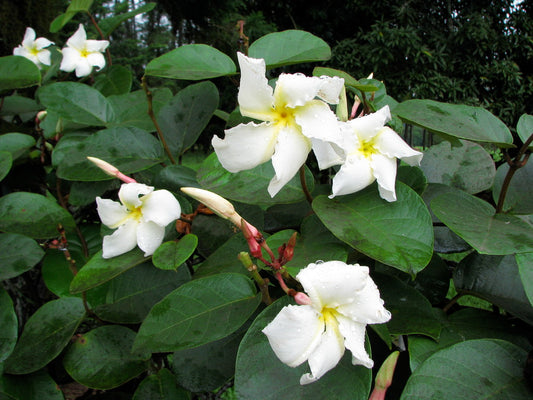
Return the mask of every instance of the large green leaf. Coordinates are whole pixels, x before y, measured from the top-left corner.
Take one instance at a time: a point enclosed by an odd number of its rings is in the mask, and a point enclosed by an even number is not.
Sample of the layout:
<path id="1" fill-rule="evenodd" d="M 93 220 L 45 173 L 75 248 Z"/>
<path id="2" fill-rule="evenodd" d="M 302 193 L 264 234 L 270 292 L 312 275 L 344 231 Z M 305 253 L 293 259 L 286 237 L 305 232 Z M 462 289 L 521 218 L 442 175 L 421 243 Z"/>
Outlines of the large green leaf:
<path id="1" fill-rule="evenodd" d="M 461 141 L 459 146 L 452 147 L 449 141 L 445 141 L 431 147 L 425 151 L 420 167 L 429 182 L 436 183 L 440 183 L 455 187 L 471 194 L 475 194 L 488 189 L 492 187 L 496 171 L 494 163 L 490 155 L 478 144 L 466 141 Z"/>
<path id="2" fill-rule="evenodd" d="M 533 325 L 533 307 L 528 298 L 525 292 L 519 272 L 518 266 L 514 255 L 497 256 L 484 255 L 473 253 L 461 260 L 453 275 L 454 285 L 459 292 L 465 291 L 469 294 L 475 295 L 484 299 L 500 307 Z"/>
<path id="3" fill-rule="evenodd" d="M 18 333 L 18 324 L 17 319 L 11 298 L 3 288 L 0 288 L 0 363 L 6 359 L 12 352 L 16 344 Z"/>
<path id="4" fill-rule="evenodd" d="M 123 22 L 137 15 L 151 11 L 156 6 L 156 2 L 150 2 L 143 5 L 128 12 L 117 15 L 111 16 L 113 17 L 106 18 L 99 22 L 100 29 L 102 30 L 106 38 Z"/>
<path id="5" fill-rule="evenodd" d="M 284 364 L 277 358 L 270 345 L 266 336 L 262 331 L 275 317 L 283 307 L 289 304 L 288 296 L 285 296 L 268 307 L 257 317 L 241 342 L 237 356 L 235 378 L 235 386 L 237 398 L 248 399 L 276 400 L 283 399 L 300 399 L 313 400 L 334 399 L 367 400 L 371 385 L 371 370 L 361 366 L 352 366 L 351 361 L 351 355 L 349 351 L 345 352 L 344 356 L 336 367 L 328 372 L 318 381 L 308 385 L 299 385 L 300 377 L 310 371 L 307 361 L 294 369 Z"/>
<path id="6" fill-rule="evenodd" d="M 113 179 L 86 158 L 89 156 L 99 158 L 113 165 L 125 174 L 129 174 L 147 169 L 163 161 L 164 153 L 161 143 L 146 131 L 132 127 L 116 127 L 102 130 L 84 139 L 65 147 L 58 148 L 54 151 L 53 162 L 57 167 L 57 174 L 61 179 L 81 181 L 96 181 Z"/>
<path id="7" fill-rule="evenodd" d="M 175 351 L 199 346 L 222 338 L 237 330 L 244 323 L 257 307 L 260 299 L 256 294 L 256 290 L 251 280 L 244 275 L 228 273 L 214 275 L 189 282 L 175 290 L 154 306 L 140 327 L 133 349 L 143 349 L 155 352 Z"/>
<path id="8" fill-rule="evenodd" d="M 40 84 L 41 80 L 41 74 L 37 66 L 31 61 L 21 56 L 7 56 L 5 57 L 0 57 L 0 91 L 16 89 L 29 87 Z"/>
<path id="9" fill-rule="evenodd" d="M 210 46 L 202 44 L 191 44 L 181 46 L 149 62 L 144 73 L 148 76 L 155 76 L 167 78 L 190 80 L 200 80 L 234 74 L 236 71 L 236 67 L 233 61 L 225 54 Z"/>
<path id="10" fill-rule="evenodd" d="M 522 142 L 526 142 L 531 135 L 533 135 L 533 115 L 523 114 L 520 118 L 517 125 L 517 131 L 518 135 L 522 141 Z M 529 144 L 529 149 L 533 149 L 533 143 Z"/>
<path id="11" fill-rule="evenodd" d="M 155 374 L 149 375 L 139 384 L 133 396 L 132 400 L 189 400 L 190 398 L 188 392 L 186 391 L 177 384 L 176 377 L 167 369 L 163 368 Z"/>
<path id="12" fill-rule="evenodd" d="M 533 214 L 533 196 L 531 196 L 531 189 L 533 186 L 533 160 L 530 160 L 526 165 L 516 171 L 513 176 L 508 187 L 502 211 L 514 214 Z M 504 180 L 510 168 L 508 164 L 504 163 L 498 167 L 492 192 L 495 204 L 498 202 Z"/>
<path id="13" fill-rule="evenodd" d="M 37 95 L 39 100 L 47 109 L 55 112 L 64 119 L 81 124 L 93 126 L 104 126 L 114 118 L 114 114 L 113 109 L 105 97 L 97 90 L 85 84 L 74 82 L 59 82 L 44 86 L 38 90 Z"/>
<path id="14" fill-rule="evenodd" d="M 218 91 L 215 85 L 211 81 L 206 81 L 191 85 L 179 91 L 174 98 L 163 107 L 160 111 L 157 118 L 158 122 L 171 151 L 175 156 L 179 156 L 193 145 L 207 125 L 218 106 L 219 98 Z"/>
<path id="15" fill-rule="evenodd" d="M 442 350 L 432 355 L 411 375 L 402 393 L 401 400 L 466 400 L 479 399 L 524 400 L 531 399 L 531 393 L 524 381 L 523 368 L 527 355 L 526 351 L 506 341 L 490 339 L 464 341 Z"/>
<path id="16" fill-rule="evenodd" d="M 100 91 L 105 96 L 126 94 L 130 91 L 132 84 L 132 73 L 130 69 L 120 65 L 112 65 L 107 69 L 105 73 L 98 74 L 95 79 L 94 88 Z"/>
<path id="17" fill-rule="evenodd" d="M 117 325 L 107 325 L 99 327 L 84 334 L 80 334 L 66 352 L 63 360 L 63 364 L 68 374 L 78 382 L 90 388 L 107 390 L 119 386 L 145 371 L 148 365 L 149 354 L 145 353 L 132 352 L 131 347 L 135 338 L 135 332 L 126 327 Z"/>
<path id="18" fill-rule="evenodd" d="M 58 224 L 62 224 L 66 230 L 72 230 L 75 226 L 75 222 L 71 214 L 52 200 L 44 196 L 38 194 L 25 192 L 14 192 L 0 198 L 0 231 L 25 235 L 37 239 L 44 239 L 53 238 L 58 236 Z"/>
<path id="19" fill-rule="evenodd" d="M 64 400 L 64 397 L 56 382 L 44 371 L 39 371 L 32 374 L 20 376 L 4 374 L 0 376 L 0 399 L 5 400 Z"/>
<path id="20" fill-rule="evenodd" d="M 251 57 L 264 59 L 268 68 L 273 68 L 281 66 L 301 63 L 305 62 L 322 61 L 328 60 L 331 56 L 331 50 L 329 46 L 325 41 L 314 35 L 308 32 L 297 30 L 286 30 L 286 31 L 270 33 L 260 38 L 251 44 L 247 53 Z"/>
<path id="21" fill-rule="evenodd" d="M 533 253 L 524 253 L 516 255 L 516 260 L 518 267 L 520 277 L 526 294 L 531 304 L 533 305 Z"/>
<path id="22" fill-rule="evenodd" d="M 337 237 L 359 251 L 383 263 L 394 267 L 413 275 L 423 269 L 430 261 L 433 249 L 433 232 L 431 218 L 428 210 L 422 200 L 412 189 L 400 182 L 396 182 L 397 202 L 387 202 L 381 198 L 375 185 L 352 195 L 338 197 L 331 199 L 325 196 L 318 196 L 313 202 L 313 208 L 326 227 Z"/>
<path id="23" fill-rule="evenodd" d="M 485 142 L 494 143 L 502 147 L 512 147 L 513 139 L 509 130 L 503 122 L 484 108 L 471 106 L 450 104 L 429 100 L 419 100 L 418 99 L 405 101 L 397 105 L 392 111 L 396 114 L 405 122 L 416 125 L 446 137 L 465 139 L 480 142 Z"/>
<path id="24" fill-rule="evenodd" d="M 135 266 L 140 264 L 147 260 L 140 249 L 137 248 L 127 253 L 108 259 L 103 259 L 101 251 L 95 254 L 83 267 L 72 280 L 70 288 L 71 293 L 79 293 L 100 285 L 127 271 Z"/>
<path id="25" fill-rule="evenodd" d="M 0 236 L 0 280 L 9 279 L 19 275 L 32 268 L 41 260 L 44 255 L 44 250 L 32 239 L 26 236 L 18 234 L 2 233 Z"/>
<path id="26" fill-rule="evenodd" d="M 94 0 L 72 0 L 69 5 L 65 13 L 62 14 L 55 18 L 50 25 L 50 32 L 54 33 L 57 32 L 64 26 L 79 12 L 88 12 Z"/>
<path id="27" fill-rule="evenodd" d="M 436 216 L 453 231 L 467 242 L 480 253 L 484 254 L 501 255 L 533 251 L 533 230 L 528 224 L 516 217 L 504 214 L 495 214 L 495 209 L 488 203 L 478 198 L 461 191 L 455 190 L 437 196 L 431 200 L 431 209 Z"/>
<path id="28" fill-rule="evenodd" d="M 466 340 L 489 338 L 507 340 L 525 349 L 529 348 L 529 342 L 527 338 L 527 332 L 521 330 L 510 320 L 494 313 L 483 310 L 471 308 L 468 308 L 457 311 L 446 318 L 443 313 L 441 320 L 443 327 L 438 341 L 425 337 L 411 334 L 408 338 L 408 345 L 411 371 L 414 371 L 423 361 L 436 352 L 444 348 Z"/>
<path id="29" fill-rule="evenodd" d="M 203 188 L 214 192 L 226 198 L 249 204 L 266 205 L 297 202 L 305 200 L 305 196 L 302 190 L 298 173 L 292 180 L 288 182 L 274 198 L 271 198 L 267 190 L 268 184 L 275 174 L 271 162 L 264 163 L 252 169 L 235 173 L 230 173 L 223 168 L 218 159 L 215 152 L 205 159 L 198 171 L 197 177 L 198 181 Z M 309 190 L 312 191 L 314 186 L 314 181 L 311 173 L 306 167 L 306 180 Z"/>
<path id="30" fill-rule="evenodd" d="M 25 325 L 21 336 L 10 357 L 5 361 L 4 370 L 12 374 L 27 374 L 38 370 L 46 365 L 56 357 L 66 346 L 85 316 L 85 311 L 81 298 L 61 298 L 47 303 L 38 309 L 30 318 Z"/>
<path id="31" fill-rule="evenodd" d="M 18 133 L 8 133 L 0 135 L 0 149 L 11 153 L 13 160 L 15 160 L 24 154 L 36 144 L 35 139 L 31 136 L 26 134 Z"/>

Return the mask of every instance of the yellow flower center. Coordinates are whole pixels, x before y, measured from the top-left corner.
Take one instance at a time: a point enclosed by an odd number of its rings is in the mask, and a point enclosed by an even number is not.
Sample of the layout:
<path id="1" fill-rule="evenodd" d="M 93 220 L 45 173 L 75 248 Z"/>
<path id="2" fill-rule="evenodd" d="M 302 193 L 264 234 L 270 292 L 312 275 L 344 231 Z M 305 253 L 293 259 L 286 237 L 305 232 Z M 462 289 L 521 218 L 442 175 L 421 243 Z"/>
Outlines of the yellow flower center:
<path id="1" fill-rule="evenodd" d="M 358 151 L 363 154 L 364 157 L 368 158 L 372 156 L 374 154 L 378 153 L 378 151 L 375 147 L 375 144 L 373 140 L 369 140 L 371 141 L 365 141 L 360 144 Z"/>
<path id="2" fill-rule="evenodd" d="M 129 210 L 130 214 L 129 218 L 132 218 L 138 221 L 142 218 L 142 212 L 141 207 L 136 207 L 131 210 Z"/>
<path id="3" fill-rule="evenodd" d="M 80 52 L 81 57 L 86 58 L 88 58 L 86 57 L 90 54 L 86 49 L 82 49 Z"/>
<path id="4" fill-rule="evenodd" d="M 295 110 L 285 107 L 280 107 L 280 109 L 275 109 L 277 116 L 276 114 L 275 123 L 280 124 L 285 126 L 289 126 L 295 124 L 294 111 Z"/>
<path id="5" fill-rule="evenodd" d="M 334 325 L 334 326 L 338 325 L 338 322 L 336 316 L 338 313 L 336 309 L 325 307 L 321 310 L 322 317 L 326 325 Z"/>

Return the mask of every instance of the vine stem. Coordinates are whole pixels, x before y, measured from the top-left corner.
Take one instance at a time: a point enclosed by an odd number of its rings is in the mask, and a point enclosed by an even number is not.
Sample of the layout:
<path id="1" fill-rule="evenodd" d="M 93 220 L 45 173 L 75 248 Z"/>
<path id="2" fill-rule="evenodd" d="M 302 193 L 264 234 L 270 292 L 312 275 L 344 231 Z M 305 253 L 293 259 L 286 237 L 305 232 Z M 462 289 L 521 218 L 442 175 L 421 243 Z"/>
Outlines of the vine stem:
<path id="1" fill-rule="evenodd" d="M 302 167 L 300 167 L 299 174 L 302 189 L 308 202 L 311 204 L 313 202 L 313 198 L 310 193 L 305 179 L 305 165 L 302 165 Z"/>
<path id="2" fill-rule="evenodd" d="M 148 113 L 155 127 L 164 149 L 172 164 L 177 164 L 169 148 L 153 111 L 152 94 L 148 87 L 146 78 L 144 75 L 142 78 L 142 86 L 145 92 L 148 102 Z"/>
<path id="3" fill-rule="evenodd" d="M 498 201 L 496 209 L 496 213 L 501 213 L 503 209 L 504 204 L 508 189 L 512 178 L 517 170 L 522 167 L 526 165 L 531 153 L 525 154 L 528 149 L 529 145 L 533 142 L 533 132 L 528 139 L 524 143 L 517 154 L 514 159 L 510 159 L 506 153 L 506 160 L 509 166 L 509 170 L 508 170 L 503 182 Z"/>

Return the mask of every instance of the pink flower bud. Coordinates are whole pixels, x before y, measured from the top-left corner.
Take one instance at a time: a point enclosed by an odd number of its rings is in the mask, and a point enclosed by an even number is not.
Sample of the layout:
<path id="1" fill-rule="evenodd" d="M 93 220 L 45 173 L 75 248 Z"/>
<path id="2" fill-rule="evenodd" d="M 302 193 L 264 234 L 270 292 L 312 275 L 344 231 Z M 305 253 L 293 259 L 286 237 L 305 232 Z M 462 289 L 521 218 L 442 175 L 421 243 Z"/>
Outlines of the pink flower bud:
<path id="1" fill-rule="evenodd" d="M 297 292 L 294 296 L 294 298 L 297 304 L 302 305 L 309 305 L 313 302 L 311 300 L 305 293 L 301 292 Z"/>

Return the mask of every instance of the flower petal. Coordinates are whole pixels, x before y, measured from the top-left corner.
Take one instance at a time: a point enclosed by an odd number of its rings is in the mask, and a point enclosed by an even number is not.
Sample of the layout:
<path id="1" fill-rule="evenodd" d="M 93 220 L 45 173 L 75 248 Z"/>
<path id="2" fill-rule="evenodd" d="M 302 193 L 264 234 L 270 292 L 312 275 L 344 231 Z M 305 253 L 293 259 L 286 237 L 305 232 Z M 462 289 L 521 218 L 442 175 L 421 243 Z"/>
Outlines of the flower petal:
<path id="1" fill-rule="evenodd" d="M 386 106 L 371 114 L 366 115 L 362 117 L 353 119 L 346 122 L 357 135 L 362 141 L 368 141 L 375 137 L 380 131 L 384 127 L 385 123 L 389 121 L 391 117 L 389 108 L 390 107 Z"/>
<path id="2" fill-rule="evenodd" d="M 333 143 L 327 142 L 317 139 L 312 139 L 312 148 L 316 158 L 318 162 L 319 169 L 323 170 L 332 166 L 344 163 L 343 150 Z"/>
<path id="3" fill-rule="evenodd" d="M 327 104 L 319 100 L 313 100 L 301 107 L 297 107 L 294 111 L 294 116 L 297 123 L 301 128 L 302 132 L 306 137 L 311 138 L 320 139 L 324 141 L 341 144 L 341 138 L 340 129 L 337 118 Z"/>
<path id="4" fill-rule="evenodd" d="M 120 200 L 131 212 L 134 208 L 142 206 L 141 200 L 139 198 L 140 195 L 145 195 L 151 193 L 155 188 L 148 186 L 144 184 L 136 183 L 130 183 L 126 184 L 122 184 L 118 194 Z"/>
<path id="5" fill-rule="evenodd" d="M 266 335 L 273 350 L 277 357 L 284 363 L 292 367 L 296 367 L 306 361 L 319 343 L 322 337 L 322 333 L 324 329 L 324 325 L 320 318 L 320 316 L 314 308 L 310 306 L 298 306 L 290 305 L 283 308 L 270 324 L 265 327 L 262 332 Z"/>
<path id="6" fill-rule="evenodd" d="M 77 30 L 67 41 L 67 46 L 78 50 L 84 50 L 85 48 L 85 43 L 87 38 L 85 30 L 82 24 L 79 24 L 79 26 Z"/>
<path id="7" fill-rule="evenodd" d="M 371 166 L 375 177 L 378 183 L 378 187 L 380 195 L 382 198 L 390 202 L 396 201 L 395 186 L 397 167 L 397 162 L 396 158 L 390 158 L 385 155 L 379 154 L 373 154 L 371 158 Z"/>
<path id="8" fill-rule="evenodd" d="M 54 43 L 47 39 L 43 37 L 42 37 L 35 39 L 35 47 L 37 50 L 41 50 L 53 44 L 55 44 Z"/>
<path id="9" fill-rule="evenodd" d="M 78 64 L 76 66 L 75 73 L 78 78 L 83 77 L 89 75 L 92 71 L 92 67 L 89 63 L 85 57 L 80 57 Z"/>
<path id="10" fill-rule="evenodd" d="M 274 102 L 277 107 L 288 107 L 293 108 L 304 105 L 318 96 L 324 98 L 333 103 L 337 103 L 339 95 L 344 82 L 341 78 L 331 78 L 327 79 L 324 77 L 308 77 L 299 73 L 294 74 L 281 74 L 277 80 L 274 92 Z"/>
<path id="11" fill-rule="evenodd" d="M 233 173 L 253 168 L 269 160 L 274 152 L 277 136 L 277 132 L 276 127 L 266 123 L 258 124 L 251 122 L 247 124 L 241 124 L 235 127 L 225 131 L 225 137 L 223 140 L 215 135 L 211 141 L 220 162 L 225 169 Z"/>
<path id="12" fill-rule="evenodd" d="M 333 179 L 332 186 L 332 195 L 328 196 L 332 198 L 336 196 L 354 193 L 370 185 L 375 179 L 369 161 L 366 157 L 360 157 L 357 155 L 348 157 Z"/>
<path id="13" fill-rule="evenodd" d="M 71 48 L 67 47 L 62 49 L 62 53 L 63 57 L 60 66 L 60 70 L 67 72 L 71 72 L 75 70 L 78 64 L 82 58 L 78 50 Z"/>
<path id="14" fill-rule="evenodd" d="M 51 63 L 51 54 L 49 50 L 40 50 L 37 55 L 38 61 L 43 64 L 46 65 L 50 65 Z"/>
<path id="15" fill-rule="evenodd" d="M 105 51 L 109 45 L 109 41 L 105 40 L 86 40 L 85 44 L 85 48 L 88 53 L 93 53 L 98 52 L 100 53 Z"/>
<path id="16" fill-rule="evenodd" d="M 344 337 L 342 336 L 336 323 L 326 323 L 326 330 L 322 333 L 320 342 L 316 349 L 310 354 L 308 361 L 311 370 L 311 374 L 308 373 L 301 376 L 300 380 L 300 384 L 303 385 L 315 382 L 319 379 L 327 372 L 336 366 L 342 357 L 345 349 L 344 342 Z"/>
<path id="17" fill-rule="evenodd" d="M 411 166 L 420 165 L 423 154 L 411 148 L 395 131 L 388 127 L 383 127 L 376 137 L 375 140 L 375 146 L 380 152 L 390 157 L 400 158 Z"/>
<path id="18" fill-rule="evenodd" d="M 137 230 L 137 234 L 136 241 L 139 248 L 145 252 L 144 255 L 146 257 L 152 255 L 155 251 L 161 244 L 163 240 L 165 232 L 165 228 L 153 222 L 141 221 L 138 226 Z"/>
<path id="19" fill-rule="evenodd" d="M 97 70 L 102 69 L 106 64 L 105 58 L 104 58 L 103 54 L 102 54 L 98 52 L 94 52 L 87 55 L 86 59 L 88 64 L 97 68 Z"/>
<path id="20" fill-rule="evenodd" d="M 322 83 L 317 94 L 318 97 L 331 104 L 338 104 L 339 100 L 339 97 L 344 85 L 344 78 L 334 77 L 322 76 L 318 79 L 320 79 Z"/>
<path id="21" fill-rule="evenodd" d="M 348 318 L 342 316 L 338 316 L 337 319 L 339 323 L 339 329 L 344 338 L 344 346 L 352 352 L 352 365 L 362 365 L 368 368 L 372 368 L 374 363 L 370 358 L 365 348 L 365 340 L 366 324 L 355 322 Z"/>
<path id="22" fill-rule="evenodd" d="M 103 224 L 113 229 L 125 223 L 128 218 L 130 217 L 130 213 L 127 211 L 126 207 L 119 203 L 108 199 L 103 199 L 99 197 L 96 197 L 97 211 L 101 220 Z"/>
<path id="23" fill-rule="evenodd" d="M 102 258 L 111 258 L 125 253 L 133 249 L 137 244 L 137 233 L 138 221 L 131 219 L 122 225 L 111 235 L 104 236 L 103 241 L 103 249 Z"/>
<path id="24" fill-rule="evenodd" d="M 248 57 L 240 52 L 237 54 L 241 72 L 240 84 L 238 96 L 238 100 L 241 114 L 246 116 L 264 121 L 268 121 L 272 120 L 273 106 L 273 91 L 272 87 L 268 85 L 268 81 L 266 77 L 266 67 L 264 59 L 257 59 Z"/>
<path id="25" fill-rule="evenodd" d="M 309 264 L 309 266 L 301 270 L 296 277 L 301 283 L 305 291 L 312 300 L 312 306 L 320 311 L 323 307 L 334 308 L 344 304 L 351 303 L 356 298 L 356 293 L 364 288 L 368 277 L 368 267 L 362 266 L 358 264 L 350 265 L 340 261 L 329 261 L 316 264 Z"/>
<path id="26" fill-rule="evenodd" d="M 274 153 L 272 157 L 272 162 L 275 172 L 275 176 L 270 182 L 268 189 L 269 194 L 273 197 L 281 190 L 283 186 L 291 180 L 296 174 L 301 166 L 304 164 L 311 149 L 311 141 L 301 134 L 298 130 L 293 127 L 285 127 L 279 131 Z"/>
<path id="27" fill-rule="evenodd" d="M 144 196 L 140 199 L 142 203 L 142 213 L 144 221 L 150 221 L 164 227 L 181 216 L 181 208 L 179 203 L 176 199 L 173 194 L 166 190 L 157 190 Z"/>

